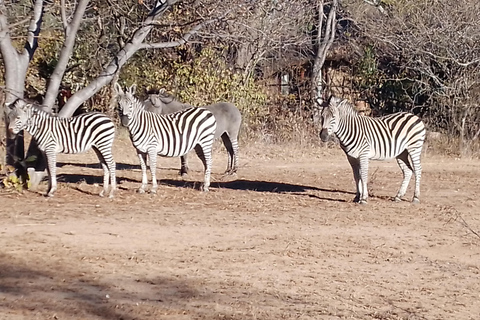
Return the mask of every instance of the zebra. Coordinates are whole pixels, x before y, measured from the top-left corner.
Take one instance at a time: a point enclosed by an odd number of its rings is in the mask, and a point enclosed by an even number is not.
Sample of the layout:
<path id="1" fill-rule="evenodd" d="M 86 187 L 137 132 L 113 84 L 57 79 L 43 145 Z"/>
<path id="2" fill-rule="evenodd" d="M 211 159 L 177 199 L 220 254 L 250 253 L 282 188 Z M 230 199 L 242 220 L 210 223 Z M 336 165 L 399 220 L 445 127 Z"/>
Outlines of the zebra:
<path id="1" fill-rule="evenodd" d="M 368 194 L 367 185 L 369 160 L 383 160 L 395 158 L 403 173 L 403 181 L 397 194 L 393 200 L 400 201 L 405 194 L 413 172 L 415 176 L 415 187 L 413 203 L 420 203 L 420 182 L 422 169 L 420 161 L 422 149 L 426 134 L 425 126 L 420 118 L 410 113 L 403 112 L 375 118 L 360 115 L 347 100 L 336 97 L 331 97 L 321 112 L 322 128 L 320 135 L 321 140 L 326 142 L 332 134 L 336 135 L 343 149 L 352 168 L 357 191 L 354 201 L 363 204 L 367 202 Z"/>
<path id="2" fill-rule="evenodd" d="M 11 110 L 8 129 L 14 135 L 23 130 L 28 131 L 37 142 L 39 148 L 47 158 L 47 169 L 49 176 L 49 182 L 47 196 L 52 197 L 57 189 L 56 172 L 56 153 L 66 153 L 70 154 L 86 152 L 92 148 L 98 156 L 104 172 L 103 189 L 99 196 L 103 196 L 108 192 L 110 175 L 111 187 L 109 197 L 113 198 L 116 189 L 115 164 L 112 153 L 112 149 L 115 133 L 115 127 L 111 119 L 103 114 L 95 112 L 82 114 L 78 116 L 69 118 L 58 118 L 40 109 L 38 105 L 19 99 L 8 106 Z"/>
<path id="3" fill-rule="evenodd" d="M 117 82 L 115 87 L 119 100 L 120 113 L 123 125 L 127 125 L 133 145 L 136 149 L 142 171 L 142 183 L 137 192 L 144 193 L 148 182 L 146 170 L 147 154 L 149 159 L 152 178 L 152 184 L 151 193 L 156 193 L 158 186 L 156 178 L 156 169 L 157 155 L 168 157 L 176 157 L 184 155 L 194 149 L 204 165 L 204 182 L 200 190 L 208 191 L 210 184 L 210 178 L 212 162 L 212 148 L 216 126 L 215 116 L 209 111 L 202 108 L 190 108 L 174 113 L 166 115 L 159 115 L 145 110 L 145 105 L 134 96 L 137 85 L 133 85 L 124 92 Z"/>
<path id="4" fill-rule="evenodd" d="M 242 121 L 242 116 L 239 110 L 233 103 L 221 102 L 209 105 L 203 107 L 212 112 L 215 118 L 217 124 L 217 128 L 215 134 L 215 139 L 221 137 L 228 154 L 227 168 L 224 175 L 232 175 L 236 174 L 238 166 L 238 137 Z M 165 91 L 165 89 L 160 89 L 158 93 L 150 94 L 147 100 L 145 100 L 145 110 L 160 114 L 167 114 L 179 111 L 193 106 L 187 104 L 183 104 Z M 180 175 L 184 175 L 188 173 L 187 154 L 181 157 L 181 164 Z"/>

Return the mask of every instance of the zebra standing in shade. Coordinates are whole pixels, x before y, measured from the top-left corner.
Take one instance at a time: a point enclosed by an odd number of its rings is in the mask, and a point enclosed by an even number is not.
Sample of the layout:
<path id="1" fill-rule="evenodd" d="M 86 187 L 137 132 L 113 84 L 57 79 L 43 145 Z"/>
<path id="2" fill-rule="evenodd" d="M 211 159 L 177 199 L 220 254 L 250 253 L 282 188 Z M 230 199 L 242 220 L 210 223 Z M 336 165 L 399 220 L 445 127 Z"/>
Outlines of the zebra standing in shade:
<path id="1" fill-rule="evenodd" d="M 425 140 L 426 130 L 423 122 L 416 116 L 410 113 L 398 113 L 378 118 L 373 118 L 360 115 L 348 101 L 335 97 L 331 97 L 321 113 L 322 121 L 322 129 L 320 135 L 322 141 L 326 142 L 331 134 L 336 134 L 352 168 L 357 190 L 354 202 L 367 203 L 368 194 L 367 185 L 369 159 L 376 160 L 383 160 L 395 158 L 403 173 L 403 181 L 394 201 L 400 201 L 405 194 L 413 172 L 415 176 L 415 189 L 412 203 L 419 203 L 420 193 L 421 165 L 420 160 L 422 147 Z"/>
<path id="2" fill-rule="evenodd" d="M 88 113 L 70 118 L 59 118 L 39 109 L 36 105 L 27 103 L 23 100 L 19 99 L 12 104 L 8 106 L 13 109 L 9 116 L 9 126 L 8 128 L 11 133 L 16 134 L 22 130 L 28 131 L 36 140 L 40 150 L 45 154 L 47 161 L 47 168 L 49 175 L 49 185 L 47 195 L 51 197 L 57 189 L 56 172 L 56 153 L 80 153 L 85 152 L 92 148 L 96 153 L 102 166 L 104 173 L 104 187 L 99 196 L 103 196 L 108 190 L 109 184 L 109 175 L 111 182 L 111 189 L 109 197 L 112 198 L 116 189 L 115 168 L 115 164 L 112 154 L 112 148 L 115 132 L 115 127 L 111 119 L 100 113 Z"/>
<path id="3" fill-rule="evenodd" d="M 210 185 L 210 177 L 212 162 L 211 152 L 216 128 L 215 116 L 208 110 L 201 108 L 190 108 L 174 113 L 166 115 L 160 115 L 146 111 L 143 103 L 134 96 L 136 86 L 132 85 L 125 93 L 117 82 L 115 86 L 118 95 L 122 124 L 128 127 L 132 142 L 137 151 L 142 171 L 142 184 L 138 191 L 142 194 L 148 182 L 146 170 L 146 160 L 148 155 L 152 177 L 152 186 L 151 193 L 156 193 L 157 188 L 156 171 L 157 155 L 168 157 L 176 157 L 184 155 L 194 149 L 204 165 L 205 170 L 202 190 L 207 192 Z"/>

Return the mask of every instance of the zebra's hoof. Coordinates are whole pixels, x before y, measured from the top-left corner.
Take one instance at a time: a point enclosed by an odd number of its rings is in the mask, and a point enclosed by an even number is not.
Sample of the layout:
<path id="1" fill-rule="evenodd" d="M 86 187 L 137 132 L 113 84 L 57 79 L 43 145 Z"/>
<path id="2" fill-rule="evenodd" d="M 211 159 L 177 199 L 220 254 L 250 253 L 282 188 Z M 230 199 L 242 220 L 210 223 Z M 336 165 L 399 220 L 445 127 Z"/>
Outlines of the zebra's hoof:
<path id="1" fill-rule="evenodd" d="M 145 190 L 141 188 L 137 190 L 137 193 L 142 194 L 146 193 L 145 192 Z"/>
<path id="2" fill-rule="evenodd" d="M 360 200 L 358 203 L 361 205 L 366 205 L 367 204 L 367 200 Z"/>
<path id="3" fill-rule="evenodd" d="M 155 195 L 157 194 L 157 190 L 156 189 L 152 189 L 152 191 L 151 189 L 149 193 Z"/>
<path id="4" fill-rule="evenodd" d="M 224 176 L 231 176 L 236 175 L 236 170 L 231 169 L 227 169 L 224 173 Z"/>
<path id="5" fill-rule="evenodd" d="M 207 186 L 202 185 L 200 188 L 201 191 L 204 192 L 208 192 L 209 191 L 209 187 Z"/>
<path id="6" fill-rule="evenodd" d="M 419 204 L 420 202 L 420 200 L 418 198 L 414 197 L 412 201 L 413 204 Z"/>
<path id="7" fill-rule="evenodd" d="M 395 202 L 400 202 L 403 200 L 399 197 L 397 195 L 394 199 Z"/>

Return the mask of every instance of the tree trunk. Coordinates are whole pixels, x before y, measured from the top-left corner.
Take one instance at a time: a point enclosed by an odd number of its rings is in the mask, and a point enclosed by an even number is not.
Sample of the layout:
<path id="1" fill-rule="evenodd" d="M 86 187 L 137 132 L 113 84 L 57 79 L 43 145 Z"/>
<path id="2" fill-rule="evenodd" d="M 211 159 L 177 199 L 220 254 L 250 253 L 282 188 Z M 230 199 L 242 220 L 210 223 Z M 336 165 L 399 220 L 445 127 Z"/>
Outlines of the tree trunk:
<path id="1" fill-rule="evenodd" d="M 7 105 L 24 96 L 25 82 L 28 66 L 38 45 L 38 37 L 43 16 L 43 0 L 36 0 L 33 5 L 33 14 L 29 25 L 27 37 L 23 50 L 20 54 L 13 45 L 10 36 L 10 30 L 6 15 L 7 9 L 3 0 L 0 0 L 0 49 L 4 63 L 5 71 L 5 104 Z M 22 131 L 13 138 L 7 131 L 6 148 L 6 163 L 14 166 L 17 170 L 17 175 L 21 176 L 25 176 L 24 159 L 24 139 Z M 5 110 L 5 123 L 7 129 L 8 127 L 10 111 L 7 107 Z"/>
<path id="2" fill-rule="evenodd" d="M 314 110 L 319 109 L 323 102 L 323 90 L 324 92 L 323 83 L 322 71 L 327 55 L 328 51 L 333 43 L 335 37 L 337 20 L 336 17 L 336 12 L 338 4 L 338 0 L 333 0 L 330 5 L 328 16 L 325 23 L 324 4 L 324 0 L 317 0 L 317 11 L 318 19 L 317 32 L 315 41 L 316 45 L 316 52 L 312 74 L 311 85 L 311 99 L 314 104 Z"/>

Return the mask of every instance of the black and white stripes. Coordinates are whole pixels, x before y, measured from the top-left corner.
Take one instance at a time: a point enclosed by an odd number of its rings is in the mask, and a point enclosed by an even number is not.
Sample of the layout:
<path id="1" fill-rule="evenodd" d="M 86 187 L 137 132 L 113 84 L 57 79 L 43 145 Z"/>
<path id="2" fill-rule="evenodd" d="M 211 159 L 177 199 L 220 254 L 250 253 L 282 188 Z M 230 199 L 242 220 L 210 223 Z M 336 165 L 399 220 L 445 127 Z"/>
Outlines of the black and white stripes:
<path id="1" fill-rule="evenodd" d="M 100 195 L 103 196 L 108 191 L 109 183 L 109 176 L 111 181 L 111 190 L 109 196 L 113 197 L 116 188 L 115 173 L 115 164 L 112 154 L 112 146 L 115 134 L 115 128 L 113 122 L 106 116 L 100 113 L 87 113 L 71 118 L 57 118 L 41 110 L 34 105 L 19 99 L 9 106 L 12 110 L 9 123 L 9 129 L 14 135 L 23 130 L 28 131 L 36 140 L 40 150 L 44 152 L 47 160 L 49 175 L 49 187 L 47 195 L 52 197 L 57 188 L 56 177 L 56 153 L 81 153 L 93 148 L 97 155 L 104 171 L 104 188 Z"/>
<path id="2" fill-rule="evenodd" d="M 194 149 L 204 165 L 205 169 L 204 183 L 202 187 L 204 191 L 208 191 L 209 186 L 212 161 L 211 152 L 216 126 L 215 118 L 211 112 L 202 108 L 190 108 L 174 113 L 166 115 L 161 115 L 146 111 L 143 103 L 134 96 L 136 86 L 131 86 L 125 93 L 117 83 L 116 88 L 118 96 L 122 123 L 128 127 L 133 145 L 136 148 L 142 170 L 142 184 L 138 192 L 143 193 L 148 182 L 146 171 L 146 160 L 148 155 L 152 177 L 152 187 L 151 192 L 155 193 L 158 187 L 156 177 L 156 161 L 157 155 L 168 157 L 175 157 L 184 155 Z"/>
<path id="3" fill-rule="evenodd" d="M 339 140 L 342 148 L 345 152 L 352 167 L 357 188 L 357 192 L 355 200 L 361 203 L 366 203 L 368 196 L 367 184 L 368 174 L 368 165 L 369 159 L 378 160 L 383 160 L 395 158 L 403 172 L 404 178 L 395 200 L 399 201 L 405 194 L 412 174 L 415 174 L 415 189 L 413 202 L 419 202 L 420 192 L 421 167 L 420 158 L 426 132 L 425 127 L 421 119 L 411 113 L 398 113 L 378 118 L 373 118 L 360 115 L 348 101 L 335 97 L 331 97 L 322 112 L 322 130 L 319 137 L 326 142 L 331 134 L 335 134 Z"/>

